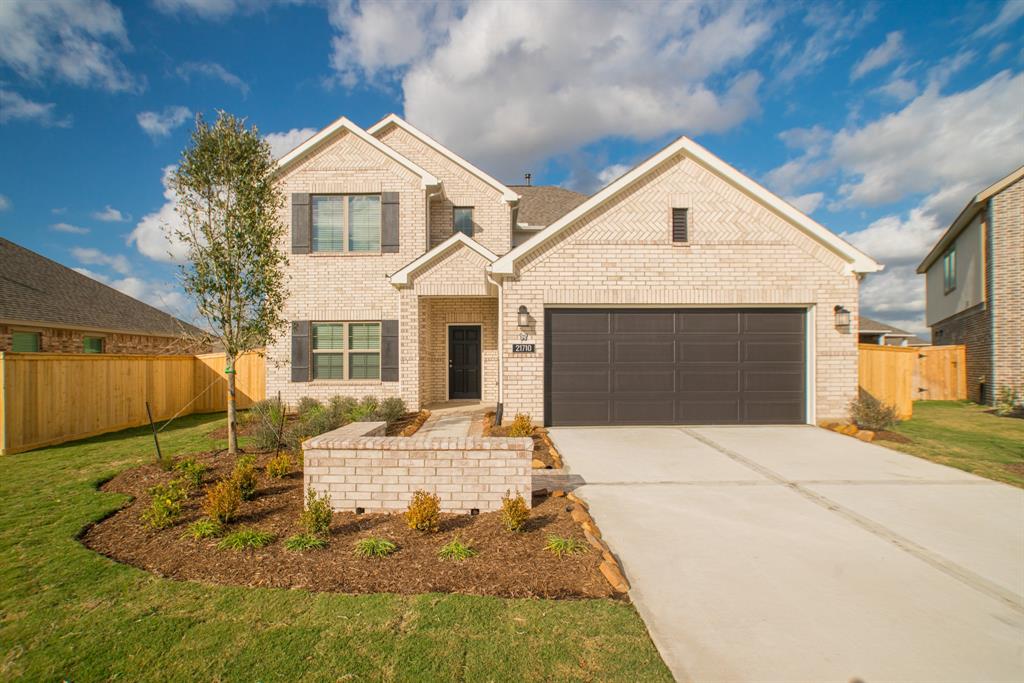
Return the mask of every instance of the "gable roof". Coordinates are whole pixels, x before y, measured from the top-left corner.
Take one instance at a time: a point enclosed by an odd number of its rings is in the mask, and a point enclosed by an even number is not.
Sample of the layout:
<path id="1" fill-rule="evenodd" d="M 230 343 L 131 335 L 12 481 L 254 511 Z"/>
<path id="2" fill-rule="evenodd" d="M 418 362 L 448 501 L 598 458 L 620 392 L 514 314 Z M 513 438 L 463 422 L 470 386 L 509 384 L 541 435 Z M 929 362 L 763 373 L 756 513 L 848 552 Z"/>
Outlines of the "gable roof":
<path id="1" fill-rule="evenodd" d="M 184 333 L 205 336 L 203 331 L 153 307 L 8 240 L 0 238 L 0 320 L 50 326 L 66 326 L 91 330 L 177 337 Z"/>
<path id="2" fill-rule="evenodd" d="M 516 261 L 530 253 L 595 208 L 612 199 L 622 191 L 655 169 L 662 163 L 678 153 L 684 153 L 729 182 L 781 216 L 845 260 L 849 272 L 867 273 L 881 270 L 883 266 L 779 197 L 740 172 L 689 138 L 682 136 L 592 196 L 573 210 L 502 257 L 492 265 L 492 272 L 499 274 L 513 274 Z"/>
<path id="3" fill-rule="evenodd" d="M 861 315 L 858 322 L 858 333 L 866 333 L 883 334 L 888 337 L 906 338 L 909 346 L 925 346 L 930 344 L 920 337 L 912 333 L 889 324 Z"/>
<path id="4" fill-rule="evenodd" d="M 551 224 L 587 200 L 587 196 L 558 186 L 511 185 L 511 188 L 521 196 L 517 218 L 517 224 L 539 227 L 545 227 Z"/>
<path id="5" fill-rule="evenodd" d="M 397 115 L 393 113 L 388 115 L 375 124 L 369 127 L 367 131 L 370 135 L 375 136 L 389 125 L 394 125 L 404 130 L 423 143 L 462 167 L 503 194 L 503 200 L 511 203 L 520 199 L 518 194 L 488 174 L 453 152 Z"/>
<path id="6" fill-rule="evenodd" d="M 499 257 L 485 247 L 461 232 L 455 232 L 452 236 L 417 258 L 389 277 L 389 281 L 396 286 L 404 286 L 409 284 L 409 276 L 415 271 L 436 261 L 448 251 L 450 247 L 462 244 L 484 257 L 491 264 Z"/>
<path id="7" fill-rule="evenodd" d="M 326 142 L 342 131 L 350 132 L 379 151 L 420 176 L 423 188 L 439 185 L 438 179 L 424 169 L 368 133 L 346 117 L 342 116 L 280 158 L 277 162 L 276 173 L 282 173 L 315 148 Z"/>
<path id="8" fill-rule="evenodd" d="M 931 266 L 948 248 L 979 212 L 987 200 L 997 194 L 1024 177 L 1024 165 L 994 183 L 980 192 L 971 199 L 917 268 L 916 273 L 921 274 L 926 272 Z"/>

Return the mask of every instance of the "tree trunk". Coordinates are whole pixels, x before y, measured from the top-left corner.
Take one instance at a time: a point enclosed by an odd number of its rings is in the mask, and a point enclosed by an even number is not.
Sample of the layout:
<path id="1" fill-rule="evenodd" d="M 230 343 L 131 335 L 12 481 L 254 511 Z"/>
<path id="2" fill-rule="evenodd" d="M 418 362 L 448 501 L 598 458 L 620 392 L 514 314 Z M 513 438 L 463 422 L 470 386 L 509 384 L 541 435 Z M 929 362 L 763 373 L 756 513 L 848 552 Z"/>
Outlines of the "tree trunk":
<path id="1" fill-rule="evenodd" d="M 227 402 L 228 418 L 228 451 L 229 455 L 235 455 L 237 451 L 237 416 L 236 393 L 236 384 L 235 361 L 234 357 L 226 355 L 226 370 L 228 389 L 228 398 Z"/>

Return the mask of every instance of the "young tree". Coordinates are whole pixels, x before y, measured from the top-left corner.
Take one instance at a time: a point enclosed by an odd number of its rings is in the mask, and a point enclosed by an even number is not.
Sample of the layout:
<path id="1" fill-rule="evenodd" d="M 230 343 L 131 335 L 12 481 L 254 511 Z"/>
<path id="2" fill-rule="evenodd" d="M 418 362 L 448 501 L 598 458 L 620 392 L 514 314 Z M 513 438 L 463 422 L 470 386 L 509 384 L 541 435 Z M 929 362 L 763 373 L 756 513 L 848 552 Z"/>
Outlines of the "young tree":
<path id="1" fill-rule="evenodd" d="M 235 362 L 240 355 L 268 344 L 283 324 L 282 311 L 285 299 L 285 265 L 288 258 L 278 247 L 286 229 L 280 217 L 285 197 L 275 183 L 275 164 L 268 146 L 255 127 L 246 128 L 244 120 L 220 111 L 212 127 L 198 115 L 191 141 L 183 152 L 170 184 L 177 196 L 177 210 L 182 225 L 168 231 L 187 248 L 188 260 L 180 269 L 180 283 L 225 349 L 228 390 L 228 419 L 229 453 L 236 454 L 237 444 Z"/>

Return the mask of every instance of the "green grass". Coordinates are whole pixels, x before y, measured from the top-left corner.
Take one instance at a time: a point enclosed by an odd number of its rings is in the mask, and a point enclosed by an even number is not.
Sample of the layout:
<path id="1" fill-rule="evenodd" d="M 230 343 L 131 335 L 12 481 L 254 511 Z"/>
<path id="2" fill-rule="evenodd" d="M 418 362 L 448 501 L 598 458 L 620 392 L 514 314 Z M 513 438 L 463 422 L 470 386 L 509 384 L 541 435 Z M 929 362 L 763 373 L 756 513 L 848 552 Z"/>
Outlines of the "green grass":
<path id="1" fill-rule="evenodd" d="M 1024 488 L 1024 420 L 1017 418 L 999 417 L 988 412 L 991 408 L 967 402 L 941 401 L 919 401 L 914 403 L 913 416 L 910 420 L 900 423 L 894 430 L 912 439 L 912 443 L 900 444 L 889 441 L 877 441 L 877 443 L 942 464 L 958 468 L 985 477 Z"/>
<path id="2" fill-rule="evenodd" d="M 505 599 L 447 594 L 351 596 L 290 590 L 240 588 L 171 581 L 107 559 L 81 546 L 74 538 L 86 524 L 102 519 L 126 501 L 124 496 L 97 492 L 96 485 L 123 469 L 152 458 L 152 437 L 147 427 L 0 459 L 0 680 L 149 681 L 182 680 L 259 681 L 327 680 L 386 681 L 544 681 L 548 680 L 671 681 L 632 606 L 607 600 L 558 601 Z M 180 417 L 160 435 L 165 454 L 178 456 L 226 445 L 208 440 L 206 433 L 221 425 L 222 415 Z"/>

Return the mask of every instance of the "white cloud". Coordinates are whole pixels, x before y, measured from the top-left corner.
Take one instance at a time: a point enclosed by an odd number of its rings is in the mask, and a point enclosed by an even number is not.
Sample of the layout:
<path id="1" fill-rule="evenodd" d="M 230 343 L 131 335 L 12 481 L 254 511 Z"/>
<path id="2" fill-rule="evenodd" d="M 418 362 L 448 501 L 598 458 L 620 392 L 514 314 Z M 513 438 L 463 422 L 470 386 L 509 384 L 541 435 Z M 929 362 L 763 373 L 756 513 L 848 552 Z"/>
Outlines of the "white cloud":
<path id="1" fill-rule="evenodd" d="M 630 170 L 632 167 L 626 164 L 613 164 L 608 166 L 598 173 L 597 178 L 602 188 Z"/>
<path id="2" fill-rule="evenodd" d="M 1000 10 L 999 14 L 990 22 L 980 27 L 974 34 L 976 37 L 989 36 L 1001 32 L 1024 16 L 1024 3 L 1019 0 L 1006 0 Z"/>
<path id="3" fill-rule="evenodd" d="M 121 11 L 106 0 L 5 0 L 0 6 L 0 61 L 24 78 L 37 81 L 49 76 L 83 87 L 97 87 L 113 92 L 139 89 L 141 84 L 133 78 L 119 58 L 118 52 L 130 49 Z"/>
<path id="4" fill-rule="evenodd" d="M 128 259 L 124 256 L 119 254 L 111 255 L 94 248 L 74 247 L 71 251 L 76 260 L 87 265 L 100 265 L 108 267 L 122 275 L 126 275 L 130 273 L 132 269 Z"/>
<path id="5" fill-rule="evenodd" d="M 903 33 L 898 31 L 888 33 L 884 42 L 869 51 L 853 68 L 851 74 L 851 80 L 856 80 L 873 71 L 883 67 L 900 57 L 903 52 Z"/>
<path id="6" fill-rule="evenodd" d="M 547 2 L 471 3 L 464 7 L 443 3 L 406 4 L 363 2 L 357 7 L 342 1 L 333 3 L 330 18 L 339 31 L 331 61 L 342 83 L 353 84 L 359 75 L 381 85 L 400 81 L 408 120 L 499 176 L 516 177 L 542 159 L 568 152 L 609 135 L 645 140 L 686 131 L 689 135 L 728 130 L 759 111 L 757 92 L 762 78 L 753 71 L 736 71 L 741 63 L 766 41 L 771 22 L 757 7 L 743 3 L 719 4 L 656 2 L 630 4 L 604 3 L 588 5 L 585 13 L 576 4 Z M 510 96 L 508 83 L 516 83 L 515 96 Z"/>
<path id="7" fill-rule="evenodd" d="M 182 227 L 182 222 L 176 211 L 176 194 L 170 186 L 171 176 L 176 167 L 172 165 L 163 168 L 162 180 L 165 202 L 159 209 L 143 216 L 129 236 L 127 242 L 135 245 L 139 252 L 151 259 L 166 262 L 183 262 L 187 256 L 187 250 L 184 244 L 174 238 L 170 233 Z"/>
<path id="8" fill-rule="evenodd" d="M 14 121 L 24 121 L 33 122 L 46 127 L 69 127 L 71 123 L 71 117 L 56 118 L 55 113 L 56 104 L 36 102 L 28 99 L 13 91 L 0 89 L 0 124 L 4 124 Z"/>
<path id="9" fill-rule="evenodd" d="M 906 102 L 912 99 L 918 95 L 919 91 L 917 84 L 911 80 L 903 78 L 893 78 L 875 91 L 890 98 L 900 103 Z"/>
<path id="10" fill-rule="evenodd" d="M 158 10 L 170 14 L 193 14 L 201 18 L 209 20 L 222 20 L 238 12 L 247 14 L 259 11 L 264 11 L 276 4 L 302 4 L 307 0 L 155 0 L 154 4 Z"/>
<path id="11" fill-rule="evenodd" d="M 136 277 L 112 278 L 83 267 L 75 267 L 75 271 L 109 286 L 125 294 L 162 310 L 181 319 L 188 320 L 194 316 L 187 314 L 193 310 L 191 303 L 184 294 L 174 284 L 156 280 L 147 280 Z"/>
<path id="12" fill-rule="evenodd" d="M 166 137 L 176 128 L 182 125 L 191 117 L 192 113 L 186 106 L 168 106 L 160 113 L 151 111 L 141 112 L 137 115 L 137 121 L 141 128 L 154 140 L 162 137 Z"/>
<path id="13" fill-rule="evenodd" d="M 12 203 L 6 195 L 0 194 L 0 211 L 4 211 L 8 210 L 12 207 Z"/>
<path id="14" fill-rule="evenodd" d="M 213 62 L 189 62 L 179 66 L 176 70 L 177 75 L 185 81 L 190 82 L 192 75 L 199 75 L 218 80 L 231 87 L 238 88 L 244 97 L 250 93 L 250 86 L 238 76 L 232 73 L 220 64 Z"/>
<path id="15" fill-rule="evenodd" d="M 51 228 L 56 231 L 72 234 L 87 234 L 91 231 L 89 229 L 64 222 L 59 222 L 51 225 Z"/>
<path id="16" fill-rule="evenodd" d="M 91 214 L 94 219 L 106 222 L 126 222 L 130 220 L 130 216 L 123 213 L 119 210 L 108 205 L 101 211 L 96 211 Z"/>
<path id="17" fill-rule="evenodd" d="M 286 132 L 272 133 L 266 135 L 265 140 L 270 144 L 272 157 L 276 159 L 280 158 L 297 146 L 315 134 L 318 130 L 311 128 L 304 128 L 300 129 L 292 129 Z"/>
<path id="18" fill-rule="evenodd" d="M 787 201 L 805 214 L 812 214 L 821 204 L 824 198 L 824 192 L 812 192 L 801 195 L 786 197 Z"/>
<path id="19" fill-rule="evenodd" d="M 807 5 L 793 5 L 803 16 L 802 22 L 807 33 L 802 33 L 798 44 L 781 36 L 774 51 L 773 77 L 783 84 L 790 84 L 819 70 L 829 58 L 841 50 L 868 25 L 874 21 L 878 5 L 873 2 L 866 2 L 850 12 L 845 12 L 838 4 L 818 3 Z"/>
<path id="20" fill-rule="evenodd" d="M 51 209 L 51 213 L 55 215 L 61 215 L 67 212 L 67 207 L 56 207 Z"/>

